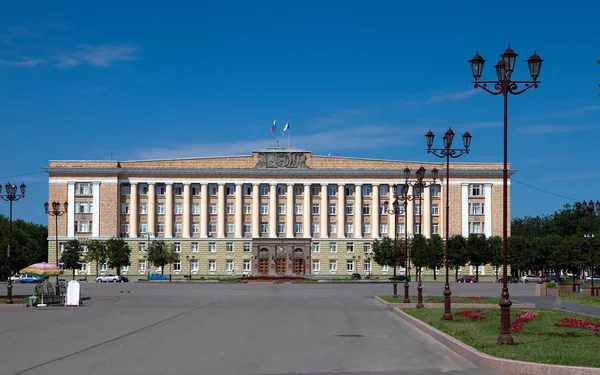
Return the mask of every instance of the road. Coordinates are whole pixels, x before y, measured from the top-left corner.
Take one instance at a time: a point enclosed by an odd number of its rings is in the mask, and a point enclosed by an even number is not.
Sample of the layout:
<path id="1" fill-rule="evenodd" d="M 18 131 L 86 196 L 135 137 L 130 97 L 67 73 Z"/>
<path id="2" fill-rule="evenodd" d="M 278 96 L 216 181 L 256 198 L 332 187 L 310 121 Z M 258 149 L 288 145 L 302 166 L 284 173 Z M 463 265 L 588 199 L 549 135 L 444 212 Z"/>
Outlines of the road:
<path id="1" fill-rule="evenodd" d="M 143 284 L 82 284 L 82 291 L 93 298 L 80 308 L 37 308 L 0 310 L 0 321 L 2 374 L 143 374 L 362 374 L 483 374 L 473 365 L 379 306 L 373 299 L 374 295 L 390 294 L 391 284 Z M 499 284 L 452 284 L 455 295 L 497 295 Z M 513 288 L 513 295 L 533 295 L 533 285 L 518 285 Z M 426 284 L 427 295 L 441 293 L 443 284 Z M 19 285 L 15 291 L 16 295 L 34 287 Z"/>

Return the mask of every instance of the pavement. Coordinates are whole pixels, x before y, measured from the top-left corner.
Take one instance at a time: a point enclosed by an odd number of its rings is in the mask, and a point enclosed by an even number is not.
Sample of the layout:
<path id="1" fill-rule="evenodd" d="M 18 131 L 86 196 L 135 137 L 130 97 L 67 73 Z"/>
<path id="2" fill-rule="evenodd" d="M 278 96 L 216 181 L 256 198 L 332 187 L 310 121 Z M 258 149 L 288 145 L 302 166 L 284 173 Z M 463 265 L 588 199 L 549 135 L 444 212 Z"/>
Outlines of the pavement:
<path id="1" fill-rule="evenodd" d="M 536 308 L 547 309 L 556 309 L 563 310 L 600 318 L 600 307 L 590 306 L 557 299 L 553 296 L 523 296 L 518 298 L 520 302 L 535 303 Z"/>
<path id="2" fill-rule="evenodd" d="M 81 307 L 55 307 L 0 310 L 0 362 L 2 375 L 43 373 L 49 375 L 71 373 L 100 374 L 114 373 L 123 374 L 356 374 L 488 374 L 376 303 L 373 296 L 391 294 L 391 284 L 218 284 L 139 283 L 108 284 L 82 283 L 82 293 L 93 297 Z M 455 284 L 451 285 L 454 295 L 498 295 L 500 284 Z M 534 295 L 534 285 L 515 285 L 510 295 Z M 439 295 L 443 289 L 443 283 L 426 283 L 424 295 Z M 15 294 L 30 294 L 32 285 L 16 285 Z M 416 292 L 415 284 L 411 284 L 411 292 Z"/>

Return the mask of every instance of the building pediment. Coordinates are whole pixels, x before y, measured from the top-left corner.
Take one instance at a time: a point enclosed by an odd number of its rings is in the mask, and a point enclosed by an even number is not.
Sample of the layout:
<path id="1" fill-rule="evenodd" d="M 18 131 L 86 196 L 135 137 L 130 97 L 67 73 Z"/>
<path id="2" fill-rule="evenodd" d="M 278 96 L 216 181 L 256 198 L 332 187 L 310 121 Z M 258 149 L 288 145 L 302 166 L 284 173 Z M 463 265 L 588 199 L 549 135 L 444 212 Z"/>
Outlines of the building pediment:
<path id="1" fill-rule="evenodd" d="M 310 168 L 306 165 L 307 157 L 304 152 L 258 152 L 257 161 L 255 167 L 257 169 L 275 168 L 294 169 L 303 169 Z"/>

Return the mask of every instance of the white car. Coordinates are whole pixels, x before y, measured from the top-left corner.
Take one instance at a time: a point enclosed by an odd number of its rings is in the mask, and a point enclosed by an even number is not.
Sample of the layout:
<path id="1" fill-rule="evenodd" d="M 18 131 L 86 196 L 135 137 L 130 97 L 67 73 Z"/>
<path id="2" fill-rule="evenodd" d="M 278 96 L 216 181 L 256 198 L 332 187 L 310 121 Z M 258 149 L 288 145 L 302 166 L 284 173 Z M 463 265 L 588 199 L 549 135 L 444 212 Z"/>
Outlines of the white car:
<path id="1" fill-rule="evenodd" d="M 526 275 L 522 277 L 520 281 L 524 283 L 533 282 L 537 282 L 538 278 L 538 276 L 534 275 Z"/>
<path id="2" fill-rule="evenodd" d="M 11 280 L 14 282 L 19 282 L 20 280 L 20 275 L 14 274 L 16 275 L 11 276 L 10 279 Z"/>
<path id="3" fill-rule="evenodd" d="M 118 282 L 122 282 L 120 276 L 113 274 L 106 274 L 96 278 L 96 282 L 111 282 L 115 283 Z"/>
<path id="4" fill-rule="evenodd" d="M 600 282 L 600 275 L 598 275 L 594 274 L 593 280 L 596 284 L 596 282 Z M 587 276 L 585 279 L 586 284 L 587 283 L 591 282 L 592 279 L 591 276 Z"/>

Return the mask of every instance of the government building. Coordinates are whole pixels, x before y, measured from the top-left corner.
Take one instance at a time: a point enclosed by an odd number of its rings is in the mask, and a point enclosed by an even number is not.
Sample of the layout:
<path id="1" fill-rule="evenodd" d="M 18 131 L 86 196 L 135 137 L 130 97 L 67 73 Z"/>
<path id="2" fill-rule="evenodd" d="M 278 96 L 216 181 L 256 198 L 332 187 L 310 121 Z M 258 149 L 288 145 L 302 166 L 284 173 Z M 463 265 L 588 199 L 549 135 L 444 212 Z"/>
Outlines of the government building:
<path id="1" fill-rule="evenodd" d="M 58 218 L 58 229 L 54 217 L 48 217 L 49 262 L 56 263 L 55 232 L 61 248 L 67 240 L 124 238 L 131 250 L 131 265 L 121 271 L 128 275 L 143 275 L 150 272 L 147 253 L 149 241 L 160 240 L 172 244 L 180 259 L 163 272 L 183 275 L 212 276 L 271 275 L 313 275 L 346 277 L 354 273 L 387 276 L 393 271 L 372 261 L 372 243 L 377 239 L 422 233 L 426 237 L 436 234 L 444 237 L 446 201 L 450 206 L 450 235 L 480 233 L 490 236 L 502 234 L 502 164 L 451 163 L 449 196 L 445 196 L 445 163 L 399 161 L 313 155 L 308 151 L 290 148 L 271 148 L 256 151 L 247 156 L 209 157 L 162 160 L 118 161 L 51 161 L 45 170 L 49 173 L 49 201 L 68 202 L 68 212 Z M 394 201 L 394 184 L 404 185 L 404 168 L 412 170 L 409 182 L 416 182 L 416 170 L 422 166 L 426 169 L 425 182 L 432 183 L 431 169 L 436 168 L 440 171 L 436 183 L 420 192 L 411 187 L 408 194 L 422 196 L 410 202 L 398 216 L 389 213 L 384 203 Z M 94 275 L 96 265 L 82 261 L 81 274 Z M 492 267 L 484 267 L 481 274 L 492 274 Z M 115 272 L 100 264 L 100 272 Z M 467 265 L 462 270 L 462 274 L 473 273 Z"/>

